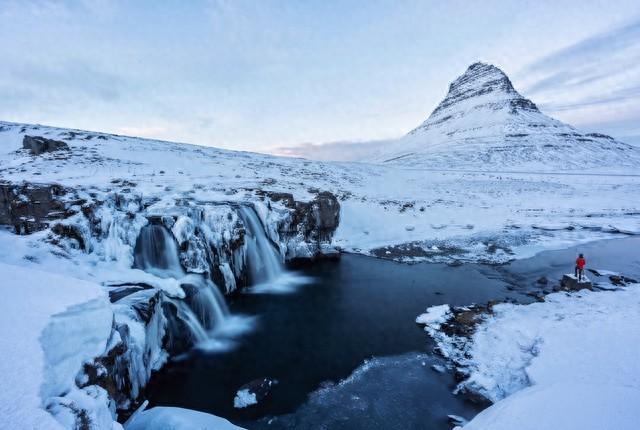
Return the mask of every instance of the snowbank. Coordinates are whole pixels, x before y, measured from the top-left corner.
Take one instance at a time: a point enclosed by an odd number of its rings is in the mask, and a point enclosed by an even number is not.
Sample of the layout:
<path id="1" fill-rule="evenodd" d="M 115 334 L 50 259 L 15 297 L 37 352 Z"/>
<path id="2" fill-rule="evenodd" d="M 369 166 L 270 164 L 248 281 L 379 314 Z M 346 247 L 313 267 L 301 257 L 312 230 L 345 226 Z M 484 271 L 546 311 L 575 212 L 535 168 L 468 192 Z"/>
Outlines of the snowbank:
<path id="1" fill-rule="evenodd" d="M 471 422 L 464 426 L 464 430 L 539 430 L 543 429 L 584 430 L 636 430 L 640 421 L 640 409 L 638 405 L 640 394 L 639 388 L 620 385 L 573 383 L 563 381 L 556 384 L 538 385 L 526 388 L 499 402 L 477 415 Z"/>
<path id="2" fill-rule="evenodd" d="M 44 272 L 34 269 L 0 263 L 0 271 L 5 299 L 11 297 L 0 313 L 0 326 L 3 332 L 0 336 L 0 349 L 2 356 L 0 363 L 0 414 L 4 428 L 60 429 L 64 427 L 42 408 L 57 396 L 77 394 L 80 399 L 87 393 L 78 394 L 74 379 L 81 368 L 82 362 L 104 351 L 110 331 L 113 316 L 106 298 L 100 287 L 96 284 Z"/>
<path id="3" fill-rule="evenodd" d="M 458 387 L 483 396 L 496 403 L 473 420 L 465 429 L 538 429 L 543 428 L 584 429 L 635 429 L 640 419 L 640 353 L 640 286 L 634 285 L 618 291 L 562 293 L 548 295 L 545 302 L 526 305 L 502 304 L 493 307 L 493 313 L 480 323 L 470 339 L 447 336 L 441 333 L 434 335 L 440 349 L 451 358 L 465 377 Z"/>

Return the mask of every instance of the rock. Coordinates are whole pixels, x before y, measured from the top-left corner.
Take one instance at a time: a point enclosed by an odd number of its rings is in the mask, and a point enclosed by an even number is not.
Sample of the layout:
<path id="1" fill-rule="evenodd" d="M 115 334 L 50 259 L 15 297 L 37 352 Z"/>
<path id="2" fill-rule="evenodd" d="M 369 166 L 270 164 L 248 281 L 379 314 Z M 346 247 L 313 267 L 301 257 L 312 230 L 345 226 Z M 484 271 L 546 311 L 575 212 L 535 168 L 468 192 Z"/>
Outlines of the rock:
<path id="1" fill-rule="evenodd" d="M 278 234 L 281 240 L 288 243 L 287 259 L 308 259 L 329 257 L 336 258 L 339 250 L 329 247 L 333 234 L 339 225 L 340 207 L 338 199 L 331 192 L 318 192 L 312 201 L 308 202 L 295 201 L 290 193 L 259 192 L 269 197 L 271 201 L 282 202 L 286 208 L 290 210 L 289 216 L 284 218 L 278 225 Z"/>
<path id="2" fill-rule="evenodd" d="M 62 219 L 74 214 L 67 209 L 62 197 L 68 192 L 62 187 L 54 184 L 36 184 L 28 183 L 19 185 L 7 183 L 0 183 L 0 224 L 12 226 L 17 234 L 27 234 L 46 229 L 49 225 L 49 220 Z"/>
<path id="3" fill-rule="evenodd" d="M 541 285 L 547 285 L 549 281 L 548 280 L 545 276 L 541 276 L 536 282 Z"/>
<path id="4" fill-rule="evenodd" d="M 78 249 L 85 250 L 86 248 L 85 240 L 78 226 L 77 225 L 69 224 L 70 225 L 58 223 L 52 227 L 51 231 L 59 236 L 77 242 Z"/>
<path id="5" fill-rule="evenodd" d="M 565 289 L 575 291 L 583 289 L 587 289 L 592 290 L 592 284 L 588 278 L 583 275 L 581 282 L 572 274 L 564 274 L 561 282 L 561 286 Z"/>
<path id="6" fill-rule="evenodd" d="M 30 154 L 35 155 L 39 155 L 46 152 L 51 152 L 63 150 L 69 150 L 69 147 L 66 142 L 49 139 L 39 136 L 31 136 L 25 135 L 23 139 L 23 148 L 28 149 Z"/>
<path id="7" fill-rule="evenodd" d="M 613 285 L 620 286 L 625 286 L 625 285 L 637 283 L 638 282 L 634 279 L 630 278 L 620 275 L 611 275 L 610 274 L 609 279 Z"/>

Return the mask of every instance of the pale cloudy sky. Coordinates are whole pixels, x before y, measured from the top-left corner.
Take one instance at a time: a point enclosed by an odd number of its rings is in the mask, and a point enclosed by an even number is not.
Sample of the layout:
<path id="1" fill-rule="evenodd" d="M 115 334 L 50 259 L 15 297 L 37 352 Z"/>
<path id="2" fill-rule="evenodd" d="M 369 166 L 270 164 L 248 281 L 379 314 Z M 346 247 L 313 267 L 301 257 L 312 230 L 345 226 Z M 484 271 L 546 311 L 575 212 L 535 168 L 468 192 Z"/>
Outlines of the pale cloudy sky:
<path id="1" fill-rule="evenodd" d="M 579 1 L 345 0 L 274 1 L 270 0 L 164 0 L 0 0 L 0 119 L 102 131 L 262 152 L 283 152 L 278 148 L 297 147 L 297 153 L 316 156 L 319 143 L 382 140 L 401 136 L 424 120 L 445 94 L 449 83 L 472 63 L 480 60 L 500 66 L 511 78 L 517 90 L 537 103 L 544 112 L 588 131 L 602 131 L 626 141 L 640 143 L 640 3 L 636 0 Z M 332 145 L 319 152 L 359 150 L 358 145 Z"/>

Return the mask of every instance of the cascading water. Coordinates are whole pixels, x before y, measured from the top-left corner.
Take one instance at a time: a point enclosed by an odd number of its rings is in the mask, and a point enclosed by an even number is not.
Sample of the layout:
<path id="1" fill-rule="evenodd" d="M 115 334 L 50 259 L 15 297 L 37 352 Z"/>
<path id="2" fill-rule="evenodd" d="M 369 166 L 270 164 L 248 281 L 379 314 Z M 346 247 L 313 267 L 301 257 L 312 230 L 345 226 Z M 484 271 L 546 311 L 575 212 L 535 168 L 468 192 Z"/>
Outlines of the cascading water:
<path id="1" fill-rule="evenodd" d="M 247 265 L 249 270 L 252 287 L 247 291 L 253 293 L 289 293 L 295 291 L 296 287 L 309 282 L 309 278 L 301 276 L 296 273 L 285 270 L 281 257 L 273 244 L 267 236 L 264 227 L 254 209 L 249 206 L 242 206 L 238 208 L 238 213 L 246 228 L 247 232 L 245 238 L 247 245 Z"/>
<path id="2" fill-rule="evenodd" d="M 193 274 L 186 274 L 179 262 L 179 257 L 177 245 L 173 237 L 163 225 L 149 224 L 142 228 L 134 250 L 134 267 L 145 271 L 161 278 L 172 278 L 178 280 L 186 295 L 185 299 L 169 299 L 176 307 L 177 315 L 187 328 L 194 343 L 202 343 L 210 338 L 211 331 L 222 323 L 229 314 L 224 298 L 216 286 L 208 279 L 201 275 Z"/>
<path id="3" fill-rule="evenodd" d="M 283 273 L 283 267 L 280 256 L 267 236 L 263 226 L 254 210 L 247 206 L 241 206 L 238 211 L 241 218 L 247 228 L 247 248 L 248 264 L 252 283 L 256 284 L 269 283 L 279 278 Z"/>

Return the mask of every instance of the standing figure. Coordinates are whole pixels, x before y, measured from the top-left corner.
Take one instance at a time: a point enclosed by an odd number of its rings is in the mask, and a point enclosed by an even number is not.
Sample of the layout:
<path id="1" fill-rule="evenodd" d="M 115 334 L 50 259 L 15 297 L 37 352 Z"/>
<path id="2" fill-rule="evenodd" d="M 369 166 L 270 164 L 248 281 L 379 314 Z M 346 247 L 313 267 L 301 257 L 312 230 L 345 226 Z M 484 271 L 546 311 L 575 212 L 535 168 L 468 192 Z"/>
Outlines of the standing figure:
<path id="1" fill-rule="evenodd" d="M 575 272 L 575 276 L 578 280 L 579 283 L 582 280 L 584 268 L 586 263 L 586 261 L 583 255 L 584 254 L 579 254 L 578 258 L 576 259 Z"/>

